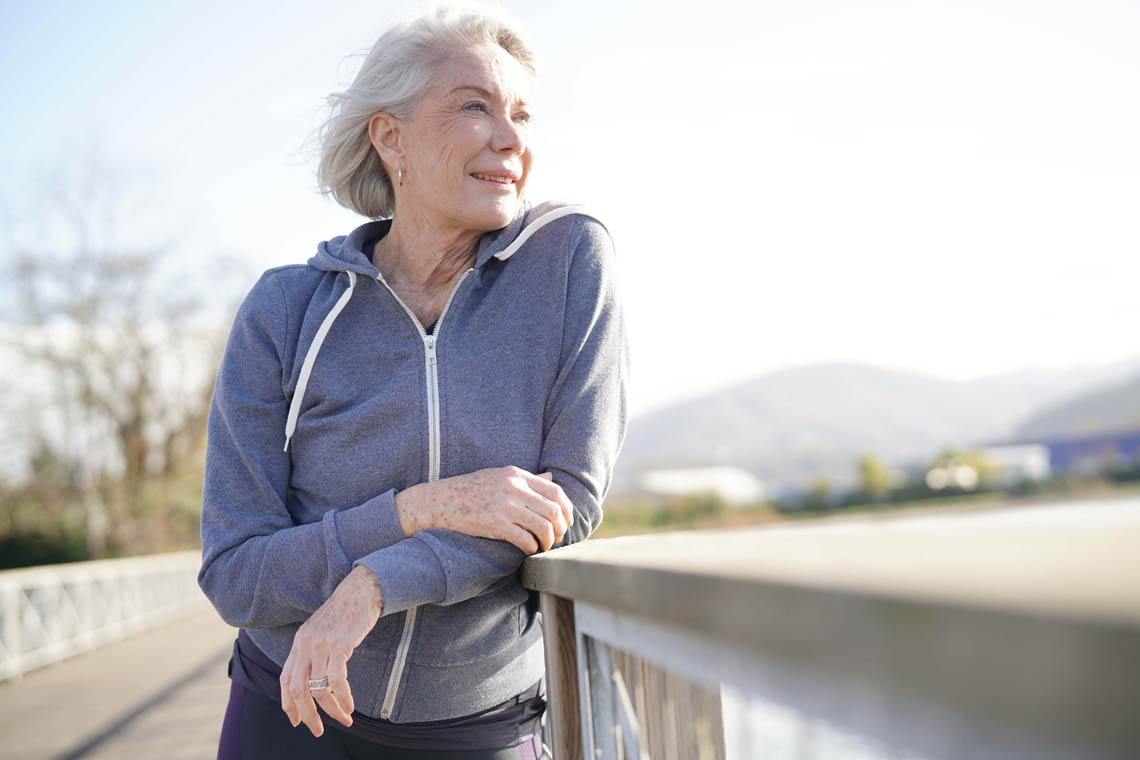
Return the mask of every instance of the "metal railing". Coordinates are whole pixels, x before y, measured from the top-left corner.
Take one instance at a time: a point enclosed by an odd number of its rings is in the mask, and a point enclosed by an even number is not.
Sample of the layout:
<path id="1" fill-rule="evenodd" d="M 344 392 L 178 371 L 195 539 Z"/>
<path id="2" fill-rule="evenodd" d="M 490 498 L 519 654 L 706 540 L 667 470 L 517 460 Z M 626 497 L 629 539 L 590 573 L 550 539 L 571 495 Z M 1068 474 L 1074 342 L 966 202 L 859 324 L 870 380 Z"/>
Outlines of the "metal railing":
<path id="1" fill-rule="evenodd" d="M 529 558 L 524 565 L 523 584 L 540 592 L 547 657 L 548 719 L 555 759 L 717 760 L 724 758 L 995 760 L 1111 760 L 1140 757 L 1140 500 L 1125 500 L 981 512 L 841 519 L 724 531 L 699 531 L 590 541 Z"/>
<path id="2" fill-rule="evenodd" d="M 190 551 L 149 556 L 45 566 L 0 572 L 0 681 L 144 630 L 207 604 L 195 580 L 201 561 L 200 552 Z"/>

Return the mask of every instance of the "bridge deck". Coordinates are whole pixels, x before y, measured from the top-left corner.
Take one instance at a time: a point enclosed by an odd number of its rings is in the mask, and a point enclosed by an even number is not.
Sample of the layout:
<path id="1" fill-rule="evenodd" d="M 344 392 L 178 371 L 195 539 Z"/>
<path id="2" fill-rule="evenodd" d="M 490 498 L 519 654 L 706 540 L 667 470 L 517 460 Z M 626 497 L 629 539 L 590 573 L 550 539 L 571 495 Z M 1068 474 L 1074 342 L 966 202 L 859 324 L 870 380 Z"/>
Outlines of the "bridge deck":
<path id="1" fill-rule="evenodd" d="M 235 634 L 210 608 L 157 628 L 0 684 L 0 714 L 3 722 L 0 758 L 22 759 L 67 758 L 128 758 L 136 760 L 155 758 L 214 758 L 229 690 L 226 666 Z"/>

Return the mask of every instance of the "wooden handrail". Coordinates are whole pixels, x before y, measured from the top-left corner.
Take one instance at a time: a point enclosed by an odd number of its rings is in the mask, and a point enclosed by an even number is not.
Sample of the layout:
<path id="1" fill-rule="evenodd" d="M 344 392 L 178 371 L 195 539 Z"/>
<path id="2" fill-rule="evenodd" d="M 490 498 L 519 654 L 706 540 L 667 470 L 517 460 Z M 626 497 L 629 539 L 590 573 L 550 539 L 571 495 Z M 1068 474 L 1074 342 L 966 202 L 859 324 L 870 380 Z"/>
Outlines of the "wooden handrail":
<path id="1" fill-rule="evenodd" d="M 720 627 L 727 634 L 746 640 L 754 619 L 711 621 L 709 612 L 753 588 L 760 603 L 767 588 L 811 589 L 867 597 L 1025 612 L 1083 620 L 1140 624 L 1140 500 L 954 514 L 821 520 L 729 530 L 690 531 L 592 540 L 528 558 L 523 569 L 523 584 L 528 588 L 685 624 Z M 732 631 L 732 622 L 744 624 L 743 631 Z"/>

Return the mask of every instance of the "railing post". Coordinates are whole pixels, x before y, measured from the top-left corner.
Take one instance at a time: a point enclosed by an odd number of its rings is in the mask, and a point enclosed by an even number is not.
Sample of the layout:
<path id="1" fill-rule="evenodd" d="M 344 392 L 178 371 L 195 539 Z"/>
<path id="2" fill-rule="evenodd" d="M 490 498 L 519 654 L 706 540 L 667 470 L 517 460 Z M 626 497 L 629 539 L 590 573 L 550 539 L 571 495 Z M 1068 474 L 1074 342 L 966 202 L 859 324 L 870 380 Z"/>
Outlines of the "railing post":
<path id="1" fill-rule="evenodd" d="M 5 582 L 0 587 L 2 595 L 3 612 L 4 616 L 2 633 L 5 658 L 0 664 L 0 679 L 4 679 L 18 675 L 21 671 L 20 664 L 22 649 L 20 630 L 20 602 L 21 590 L 19 585 L 15 583 Z"/>
<path id="2" fill-rule="evenodd" d="M 58 662 L 66 656 L 65 649 L 65 636 L 66 632 L 60 615 L 62 590 L 60 581 L 58 577 L 48 577 L 43 585 L 42 609 L 41 614 L 47 634 L 48 649 L 51 662 Z"/>
<path id="3" fill-rule="evenodd" d="M 96 647 L 95 630 L 95 603 L 94 599 L 95 587 L 95 582 L 88 573 L 83 573 L 76 576 L 72 586 L 72 591 L 78 615 L 77 627 L 78 631 L 78 640 L 77 651 L 85 651 Z"/>
<path id="4" fill-rule="evenodd" d="M 577 673 L 577 648 L 573 601 L 542 592 L 540 599 L 545 646 L 547 689 L 547 717 L 551 730 L 551 749 L 556 760 L 578 760 L 583 757 L 579 713 L 579 699 Z"/>

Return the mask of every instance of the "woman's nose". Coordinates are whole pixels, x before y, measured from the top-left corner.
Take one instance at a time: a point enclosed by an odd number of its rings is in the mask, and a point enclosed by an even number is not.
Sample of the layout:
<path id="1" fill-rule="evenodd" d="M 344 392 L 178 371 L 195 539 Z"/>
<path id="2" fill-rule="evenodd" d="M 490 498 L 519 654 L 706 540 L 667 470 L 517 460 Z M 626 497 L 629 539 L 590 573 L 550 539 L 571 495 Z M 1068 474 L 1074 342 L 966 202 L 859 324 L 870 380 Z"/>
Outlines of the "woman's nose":
<path id="1" fill-rule="evenodd" d="M 511 117 L 502 117 L 495 120 L 495 128 L 492 138 L 492 149 L 498 152 L 521 153 L 526 150 L 526 141 L 525 126 L 517 122 Z"/>

